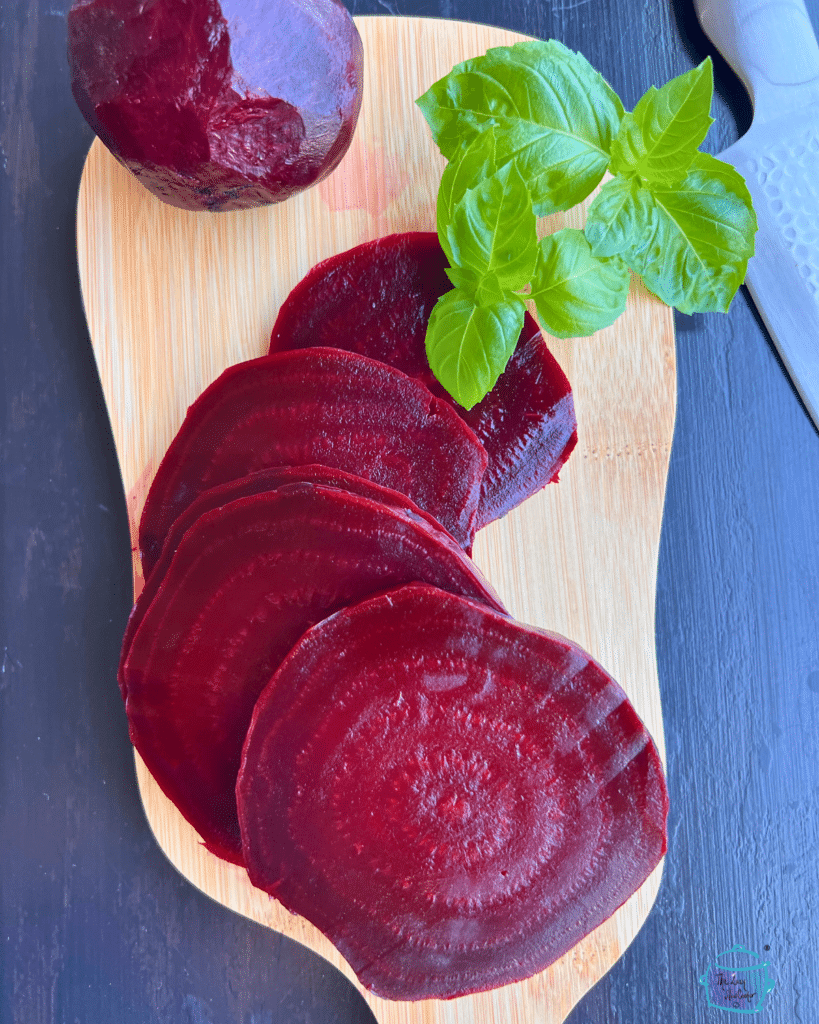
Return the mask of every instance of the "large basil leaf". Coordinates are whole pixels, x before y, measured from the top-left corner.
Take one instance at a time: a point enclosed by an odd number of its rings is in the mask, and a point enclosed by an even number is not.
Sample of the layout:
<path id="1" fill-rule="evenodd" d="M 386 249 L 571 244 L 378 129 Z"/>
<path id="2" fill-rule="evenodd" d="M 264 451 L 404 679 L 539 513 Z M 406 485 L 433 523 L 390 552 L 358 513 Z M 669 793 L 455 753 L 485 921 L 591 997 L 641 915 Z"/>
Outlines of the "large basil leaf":
<path id="1" fill-rule="evenodd" d="M 451 160 L 464 141 L 492 126 L 500 129 L 496 137 L 498 165 L 515 160 L 529 187 L 537 216 L 571 207 L 586 197 L 600 181 L 609 161 L 609 151 L 622 114 L 622 106 L 613 91 L 582 56 L 553 40 L 546 42 L 530 41 L 489 50 L 485 55 L 458 65 L 417 101 L 443 154 Z"/>
<path id="2" fill-rule="evenodd" d="M 514 296 L 491 306 L 480 305 L 466 292 L 457 288 L 444 294 L 432 310 L 426 336 L 426 351 L 429 364 L 436 378 L 463 408 L 470 409 L 489 392 L 504 369 L 517 343 L 523 323 L 526 303 Z"/>
<path id="3" fill-rule="evenodd" d="M 647 287 L 665 302 L 688 314 L 714 311 L 725 312 L 745 276 L 748 260 L 753 254 L 757 223 L 750 194 L 743 178 L 733 167 L 708 154 L 698 153 L 683 181 L 675 187 L 657 187 L 645 193 L 651 208 L 650 228 L 626 255 L 629 265 L 641 275 Z"/>

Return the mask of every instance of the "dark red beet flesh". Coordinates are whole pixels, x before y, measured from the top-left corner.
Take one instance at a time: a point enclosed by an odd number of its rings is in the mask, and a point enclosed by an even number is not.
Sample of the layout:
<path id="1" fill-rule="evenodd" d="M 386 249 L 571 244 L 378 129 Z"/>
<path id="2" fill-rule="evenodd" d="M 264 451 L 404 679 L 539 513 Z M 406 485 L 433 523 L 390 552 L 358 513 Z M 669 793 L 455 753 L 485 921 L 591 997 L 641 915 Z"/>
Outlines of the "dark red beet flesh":
<path id="1" fill-rule="evenodd" d="M 82 113 L 106 146 L 154 195 L 175 206 L 190 210 L 240 209 L 281 201 L 324 178 L 340 162 L 353 136 L 361 102 L 363 46 L 351 16 L 337 0 L 223 0 L 75 0 L 68 14 L 68 51 L 73 93 Z"/>
<path id="2" fill-rule="evenodd" d="M 203 490 L 267 467 L 319 463 L 350 472 L 402 493 L 440 522 L 466 550 L 471 548 L 486 454 L 481 444 L 447 404 L 432 396 L 422 384 L 375 360 L 333 349 L 314 349 L 263 357 L 230 367 L 195 401 L 161 463 L 147 497 L 140 524 L 139 542 L 145 577 L 149 577 L 173 521 Z"/>
<path id="3" fill-rule="evenodd" d="M 433 393 L 449 402 L 480 439 L 489 454 L 477 520 L 478 528 L 499 518 L 554 479 L 576 444 L 576 420 L 570 384 L 547 346 L 534 320 L 527 314 L 515 353 L 491 393 L 468 412 L 454 401 L 432 375 L 425 355 L 425 334 L 430 313 L 438 298 L 452 287 L 445 273 L 447 261 L 434 233 L 407 233 L 388 236 L 359 246 L 318 264 L 293 290 L 281 308 L 271 336 L 271 352 L 315 346 L 331 346 L 358 352 L 389 364 L 424 382 Z"/>
<path id="4" fill-rule="evenodd" d="M 337 946 L 365 986 L 390 999 L 449 998 L 521 980 L 545 968 L 611 915 L 640 886 L 665 852 L 667 799 L 661 763 L 654 744 L 620 687 L 573 642 L 524 626 L 475 603 L 417 584 L 363 602 L 319 623 L 295 646 L 259 699 L 245 743 L 237 793 L 245 860 L 252 882 L 313 923 Z"/>
<path id="5" fill-rule="evenodd" d="M 416 506 L 404 495 L 343 471 L 319 465 L 300 467 L 276 467 L 256 472 L 205 491 L 175 520 L 164 542 L 160 556 L 149 576 L 130 615 L 123 641 L 118 676 L 122 697 L 126 696 L 123 669 L 133 636 L 159 587 L 183 536 L 200 515 L 225 505 L 239 498 L 265 492 L 289 483 L 307 482 L 340 488 L 402 510 L 408 515 L 424 521 L 437 533 L 443 533 L 442 528 L 429 516 Z"/>
<path id="6" fill-rule="evenodd" d="M 226 859 L 242 863 L 234 789 L 245 735 L 256 699 L 283 657 L 306 629 L 337 609 L 373 593 L 419 579 L 501 607 L 493 591 L 453 539 L 421 516 L 336 488 L 303 483 L 239 499 L 199 516 L 184 534 L 158 588 L 134 632 L 122 672 L 131 740 L 161 788 L 200 834 L 209 850 Z"/>

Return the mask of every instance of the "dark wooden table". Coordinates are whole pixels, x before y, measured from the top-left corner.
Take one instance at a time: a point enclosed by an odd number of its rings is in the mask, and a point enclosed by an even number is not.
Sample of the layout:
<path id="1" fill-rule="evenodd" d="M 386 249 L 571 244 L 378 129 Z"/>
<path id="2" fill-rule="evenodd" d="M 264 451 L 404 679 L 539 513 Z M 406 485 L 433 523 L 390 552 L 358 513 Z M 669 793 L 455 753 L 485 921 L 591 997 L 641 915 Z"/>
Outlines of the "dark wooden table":
<path id="1" fill-rule="evenodd" d="M 80 299 L 74 253 L 74 213 L 79 177 L 92 136 L 71 99 L 65 57 L 67 0 L 5 0 L 2 9 L 2 332 L 2 610 L 0 644 L 0 1020 L 5 1024 L 348 1024 L 373 1020 L 361 998 L 339 974 L 304 949 L 215 905 L 176 874 L 157 846 L 144 820 L 114 671 L 130 601 L 130 558 L 124 499 Z M 733 1019 L 709 1006 L 698 978 L 718 953 L 739 942 L 768 959 L 778 984 L 758 1019 L 785 1024 L 811 1024 L 819 1014 L 819 436 L 801 406 L 744 291 L 726 316 L 677 316 L 679 399 L 660 560 L 656 632 L 671 791 L 670 845 L 661 892 L 648 922 L 624 958 L 574 1012 L 571 1024 L 695 1024 Z M 585 53 L 631 107 L 647 87 L 688 69 L 711 51 L 687 1 L 647 0 L 360 0 L 353 14 L 425 15 L 487 22 L 562 42 Z M 718 153 L 747 129 L 752 110 L 729 70 L 717 59 L 716 121 L 705 147 Z M 819 26 L 819 0 L 808 0 L 813 23 Z"/>

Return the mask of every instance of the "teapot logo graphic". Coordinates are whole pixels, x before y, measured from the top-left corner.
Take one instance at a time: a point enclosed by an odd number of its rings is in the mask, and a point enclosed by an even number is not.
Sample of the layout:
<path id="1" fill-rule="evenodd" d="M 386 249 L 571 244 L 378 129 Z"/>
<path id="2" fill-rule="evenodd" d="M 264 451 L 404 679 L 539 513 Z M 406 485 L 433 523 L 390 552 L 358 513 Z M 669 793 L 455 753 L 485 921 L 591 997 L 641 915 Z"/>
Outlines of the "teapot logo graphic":
<path id="1" fill-rule="evenodd" d="M 718 956 L 698 980 L 706 989 L 709 1006 L 730 1012 L 747 1014 L 759 1012 L 768 994 L 774 989 L 775 983 L 768 970 L 770 965 L 753 952 L 741 945 L 735 945 Z"/>

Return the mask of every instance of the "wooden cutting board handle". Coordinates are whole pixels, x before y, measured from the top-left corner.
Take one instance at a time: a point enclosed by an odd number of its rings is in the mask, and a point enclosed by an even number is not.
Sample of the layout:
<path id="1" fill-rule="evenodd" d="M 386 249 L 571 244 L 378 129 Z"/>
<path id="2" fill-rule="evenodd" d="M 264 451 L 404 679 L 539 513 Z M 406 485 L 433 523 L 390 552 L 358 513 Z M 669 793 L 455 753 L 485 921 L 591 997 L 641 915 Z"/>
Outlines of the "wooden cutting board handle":
<path id="1" fill-rule="evenodd" d="M 486 26 L 425 19 L 367 17 L 356 19 L 365 47 L 365 94 L 360 121 L 351 149 L 332 178 L 285 204 L 248 212 L 212 215 L 179 211 L 157 201 L 95 141 L 81 181 L 77 226 L 78 259 L 86 315 L 119 456 L 135 551 L 138 519 L 153 473 L 191 402 L 226 366 L 264 353 L 277 311 L 286 294 L 316 262 L 368 239 L 404 230 L 433 230 L 438 181 L 444 164 L 413 101 L 456 63 L 523 37 Z M 663 737 L 654 641 L 654 601 L 663 500 L 674 425 L 676 382 L 672 312 L 635 283 L 627 312 L 613 327 L 589 339 L 554 342 L 553 350 L 574 386 L 580 440 L 559 481 L 477 536 L 474 556 L 517 619 L 562 633 L 584 646 L 624 687 L 663 752 Z M 582 995 L 617 961 L 647 916 L 659 886 L 660 868 L 610 920 L 545 972 L 525 982 L 457 1000 L 394 1004 L 361 991 L 382 1024 L 561 1024 Z M 137 758 L 138 781 L 149 822 L 162 849 L 182 874 L 217 901 L 310 947 L 359 983 L 331 944 L 314 928 L 250 886 L 244 871 L 209 855 Z M 544 230 L 584 225 L 584 209 L 551 218 Z M 135 553 L 135 593 L 143 582 Z"/>

